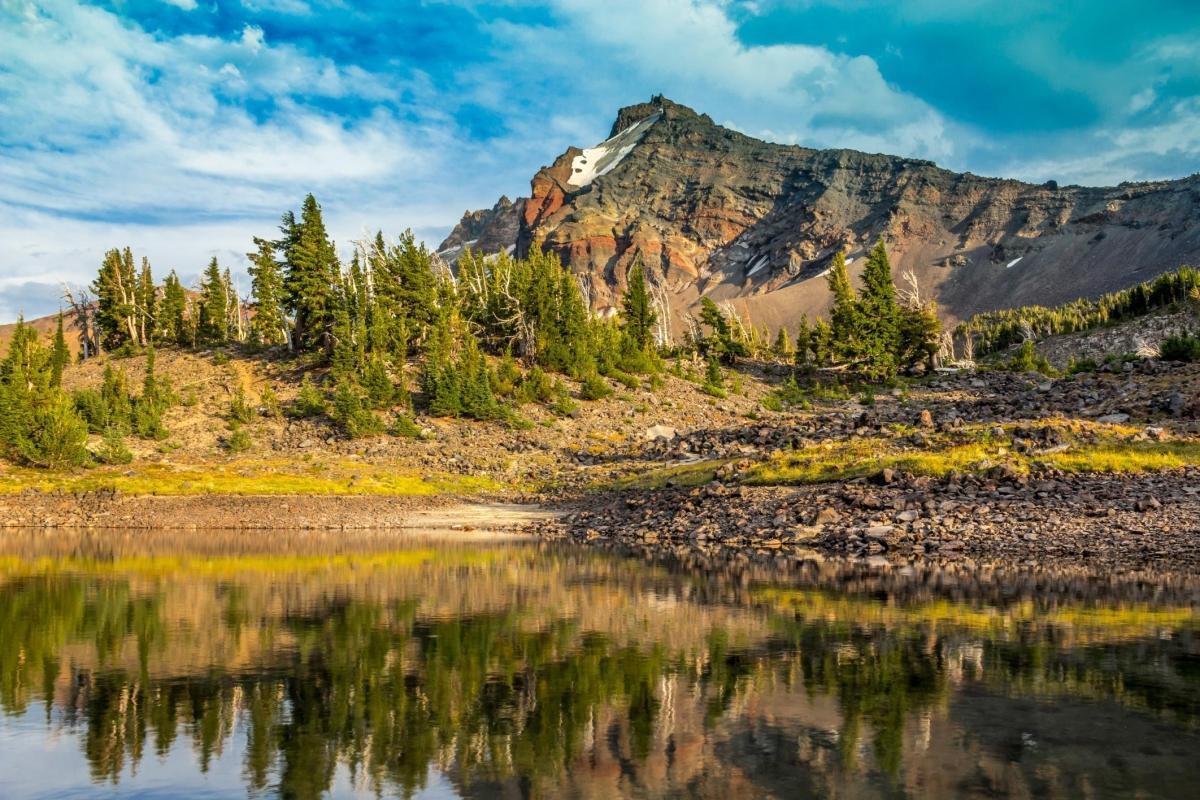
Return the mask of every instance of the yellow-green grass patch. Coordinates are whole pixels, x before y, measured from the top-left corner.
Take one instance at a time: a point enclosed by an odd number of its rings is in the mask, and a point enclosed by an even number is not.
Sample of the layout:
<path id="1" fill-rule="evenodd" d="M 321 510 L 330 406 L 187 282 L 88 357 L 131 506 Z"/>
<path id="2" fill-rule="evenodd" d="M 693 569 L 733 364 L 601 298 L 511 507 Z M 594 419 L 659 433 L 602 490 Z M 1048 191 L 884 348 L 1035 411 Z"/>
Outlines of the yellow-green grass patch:
<path id="1" fill-rule="evenodd" d="M 407 468 L 342 461 L 322 463 L 252 460 L 238 460 L 224 463 L 176 465 L 150 464 L 127 467 L 102 467 L 70 472 L 58 472 L 11 467 L 0 474 L 0 493 L 14 493 L 29 489 L 44 491 L 76 492 L 113 490 L 132 495 L 185 496 L 215 494 L 236 495 L 332 495 L 423 496 L 447 494 L 470 494 L 501 489 L 500 485 L 492 478 L 438 473 L 423 473 Z"/>
<path id="2" fill-rule="evenodd" d="M 758 485 L 822 483 L 871 476 L 887 468 L 940 478 L 951 472 L 979 472 L 1003 463 L 1022 473 L 1038 463 L 1073 472 L 1099 472 L 1120 473 L 1154 471 L 1200 465 L 1200 439 L 1153 441 L 1136 438 L 1137 428 L 1078 421 L 1051 421 L 1025 423 L 1025 427 L 1049 425 L 1059 430 L 1066 448 L 1023 454 L 1012 449 L 1011 437 L 1015 424 L 1004 425 L 1004 435 L 993 435 L 992 426 L 974 426 L 950 433 L 931 435 L 925 446 L 916 446 L 904 439 L 878 436 L 824 442 L 799 450 L 777 452 L 751 469 L 746 482 Z"/>

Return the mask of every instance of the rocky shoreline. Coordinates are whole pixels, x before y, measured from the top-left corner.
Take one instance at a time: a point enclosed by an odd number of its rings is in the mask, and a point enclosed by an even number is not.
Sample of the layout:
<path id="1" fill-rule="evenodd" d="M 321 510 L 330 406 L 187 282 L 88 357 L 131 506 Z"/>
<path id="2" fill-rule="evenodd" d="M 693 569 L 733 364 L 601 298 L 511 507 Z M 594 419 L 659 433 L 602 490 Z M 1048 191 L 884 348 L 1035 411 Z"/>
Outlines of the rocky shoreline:
<path id="1" fill-rule="evenodd" d="M 545 507 L 563 513 L 507 520 L 477 515 L 462 526 L 440 520 L 464 500 L 453 497 L 302 496 L 132 496 L 106 491 L 77 494 L 28 492 L 0 498 L 0 528 L 170 530 L 383 530 L 419 527 L 423 516 L 432 524 L 465 529 L 500 527 L 598 546 L 617 546 L 663 553 L 682 554 L 782 556 L 816 551 L 832 556 L 912 561 L 982 559 L 1017 564 L 1029 562 L 1127 569 L 1147 568 L 1200 569 L 1200 469 L 1188 469 L 1132 475 L 1081 475 L 1047 472 L 1037 475 L 953 475 L 940 479 L 887 471 L 876 478 L 797 487 L 753 487 L 715 480 L 699 487 L 672 487 L 580 495 L 564 503 L 545 501 Z"/>
<path id="2" fill-rule="evenodd" d="M 911 560 L 929 557 L 990 559 L 1130 568 L 1143 566 L 1200 567 L 1200 469 L 1133 475 L 1078 475 L 1049 472 L 1036 476 L 953 476 L 937 479 L 887 471 L 878 478 L 799 487 L 749 487 L 714 481 L 701 487 L 630 491 L 604 498 L 581 501 L 554 525 L 543 526 L 543 534 L 587 542 L 617 542 L 666 550 L 777 552 L 811 550 L 862 557 L 878 556 Z"/>

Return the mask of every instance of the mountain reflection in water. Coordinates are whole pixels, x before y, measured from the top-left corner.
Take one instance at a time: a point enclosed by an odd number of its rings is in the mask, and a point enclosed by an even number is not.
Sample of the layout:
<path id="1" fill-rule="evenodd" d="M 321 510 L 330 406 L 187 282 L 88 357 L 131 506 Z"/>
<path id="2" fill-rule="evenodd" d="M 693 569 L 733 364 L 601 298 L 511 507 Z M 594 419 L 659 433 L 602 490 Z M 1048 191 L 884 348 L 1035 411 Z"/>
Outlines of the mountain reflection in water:
<path id="1" fill-rule="evenodd" d="M 1107 575 L 965 565 L 893 567 L 842 562 L 666 560 L 537 542 L 388 534 L 61 534 L 0 532 L 0 798 L 112 796 L 309 797 L 354 795 L 552 797 L 1192 797 L 1200 776 L 1200 579 L 1166 575 Z"/>

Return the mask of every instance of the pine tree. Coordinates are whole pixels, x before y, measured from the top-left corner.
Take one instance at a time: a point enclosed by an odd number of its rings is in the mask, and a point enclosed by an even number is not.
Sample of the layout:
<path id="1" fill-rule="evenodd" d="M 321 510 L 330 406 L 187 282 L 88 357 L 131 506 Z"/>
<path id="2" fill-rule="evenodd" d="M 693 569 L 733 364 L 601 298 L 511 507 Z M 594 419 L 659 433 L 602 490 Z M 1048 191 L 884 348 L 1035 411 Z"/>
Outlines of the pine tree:
<path id="1" fill-rule="evenodd" d="M 283 309 L 283 279 L 279 264 L 276 260 L 273 242 L 255 236 L 254 241 L 258 252 L 248 254 L 251 264 L 248 269 L 252 280 L 251 290 L 255 306 L 255 315 L 250 324 L 252 341 L 262 345 L 270 346 L 288 343 L 287 321 Z"/>
<path id="2" fill-rule="evenodd" d="M 897 354 L 900 347 L 899 309 L 889 259 L 881 238 L 867 257 L 862 277 L 863 287 L 859 302 L 862 327 L 858 340 L 867 362 L 866 371 L 878 377 L 889 377 L 895 374 L 897 367 Z"/>
<path id="3" fill-rule="evenodd" d="M 780 327 L 772 347 L 772 353 L 776 358 L 785 362 L 791 362 L 796 357 L 796 349 L 785 327 Z"/>
<path id="4" fill-rule="evenodd" d="M 829 323 L 831 338 L 829 352 L 825 356 L 844 361 L 853 361 L 859 358 L 861 351 L 861 338 L 863 331 L 862 310 L 855 292 L 851 284 L 844 254 L 839 251 L 833 258 L 827 278 L 827 284 L 833 296 L 833 307 L 831 311 Z"/>
<path id="5" fill-rule="evenodd" d="M 700 323 L 710 328 L 710 333 L 702 338 L 698 343 L 701 354 L 705 356 L 715 356 L 723 363 L 732 365 L 738 356 L 744 357 L 748 354 L 746 345 L 735 336 L 730 321 L 710 297 L 701 297 Z"/>
<path id="6" fill-rule="evenodd" d="M 404 342 L 406 350 L 423 342 L 435 320 L 437 307 L 437 294 L 432 255 L 424 245 L 417 242 L 412 230 L 406 230 L 400 237 L 397 246 L 387 247 L 379 232 L 370 250 L 369 262 L 375 286 L 375 290 L 383 315 L 397 322 L 398 326 L 391 331 L 388 338 L 398 352 L 400 340 Z"/>
<path id="7" fill-rule="evenodd" d="M 115 427 L 127 434 L 132 428 L 132 403 L 128 389 L 128 383 L 126 375 L 123 371 L 114 369 L 111 365 L 107 365 L 104 371 L 100 395 L 105 411 L 104 421 L 106 425 Z"/>
<path id="8" fill-rule="evenodd" d="M 226 337 L 239 342 L 244 341 L 244 329 L 242 315 L 242 303 L 234 283 L 230 270 L 226 268 L 222 275 L 222 286 L 225 298 L 226 320 L 225 325 Z"/>
<path id="9" fill-rule="evenodd" d="M 161 307 L 159 311 L 159 321 L 158 334 L 160 341 L 186 345 L 192 343 L 186 319 L 187 303 L 186 293 L 176 273 L 172 270 L 165 280 Z"/>
<path id="10" fill-rule="evenodd" d="M 153 278 L 150 264 L 148 259 L 143 256 L 141 268 L 138 278 L 137 299 L 137 309 L 139 333 L 139 342 L 143 347 L 153 342 L 158 321 L 157 292 Z"/>
<path id="11" fill-rule="evenodd" d="M 154 346 L 147 347 L 145 371 L 141 396 L 133 404 L 133 427 L 136 433 L 143 438 L 160 440 L 166 438 L 167 432 L 162 423 L 163 414 L 171 404 L 171 392 L 168 384 L 156 374 L 156 354 Z"/>
<path id="12" fill-rule="evenodd" d="M 647 288 L 643 266 L 639 258 L 629 272 L 626 290 L 622 298 L 622 329 L 638 349 L 643 352 L 648 352 L 653 344 L 654 326 L 657 321 L 657 315 Z"/>
<path id="13" fill-rule="evenodd" d="M 88 430 L 71 399 L 54 382 L 54 354 L 39 343 L 37 333 L 19 318 L 13 333 L 8 352 L 0 365 L 0 451 L 10 458 L 32 466 L 58 468 L 85 465 L 91 458 L 85 446 Z"/>
<path id="14" fill-rule="evenodd" d="M 927 370 L 934 367 L 934 359 L 941 345 L 941 324 L 933 304 L 920 307 L 909 307 L 901 309 L 898 326 L 898 361 L 901 366 L 910 368 L 922 363 Z"/>
<path id="15" fill-rule="evenodd" d="M 807 314 L 802 314 L 799 325 L 797 330 L 795 351 L 795 362 L 800 365 L 807 365 L 811 359 L 812 339 L 812 331 Z"/>
<path id="16" fill-rule="evenodd" d="M 229 323 L 228 291 L 226 282 L 215 255 L 206 269 L 201 282 L 199 315 L 197 336 L 200 343 L 220 345 L 225 343 L 229 337 Z"/>
<path id="17" fill-rule="evenodd" d="M 65 338 L 63 313 L 60 311 L 56 319 L 56 327 L 51 358 L 52 370 L 50 385 L 54 387 L 61 387 L 63 372 L 70 359 L 69 352 Z"/>
<path id="18" fill-rule="evenodd" d="M 291 215 L 284 215 L 284 235 L 286 268 L 284 286 L 287 307 L 294 317 L 294 342 L 298 349 L 309 351 L 324 349 L 328 354 L 332 354 L 339 271 L 338 261 L 334 247 L 327 235 L 320 206 L 310 193 L 304 200 L 299 224 Z"/>
<path id="19" fill-rule="evenodd" d="M 96 321 L 105 347 L 112 350 L 128 342 L 139 341 L 137 279 L 131 250 L 126 248 L 122 251 L 114 249 L 107 252 L 92 289 L 97 299 L 97 312 Z"/>

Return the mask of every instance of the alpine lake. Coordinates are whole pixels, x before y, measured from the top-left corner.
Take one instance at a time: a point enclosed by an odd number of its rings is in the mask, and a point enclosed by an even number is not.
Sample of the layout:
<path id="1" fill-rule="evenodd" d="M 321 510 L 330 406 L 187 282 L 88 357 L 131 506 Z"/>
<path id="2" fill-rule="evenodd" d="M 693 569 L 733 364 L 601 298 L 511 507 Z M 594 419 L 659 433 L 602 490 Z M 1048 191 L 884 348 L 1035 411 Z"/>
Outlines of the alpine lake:
<path id="1" fill-rule="evenodd" d="M 238 533 L 54 532 L 0 532 L 0 798 L 486 797 L 923 798 L 1191 798 L 1200 796 L 1200 576 L 956 563 L 894 564 L 797 556 L 764 559 L 650 555 L 483 533 Z"/>

